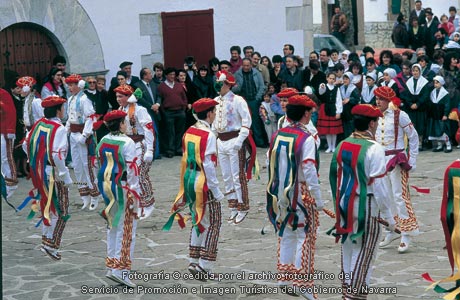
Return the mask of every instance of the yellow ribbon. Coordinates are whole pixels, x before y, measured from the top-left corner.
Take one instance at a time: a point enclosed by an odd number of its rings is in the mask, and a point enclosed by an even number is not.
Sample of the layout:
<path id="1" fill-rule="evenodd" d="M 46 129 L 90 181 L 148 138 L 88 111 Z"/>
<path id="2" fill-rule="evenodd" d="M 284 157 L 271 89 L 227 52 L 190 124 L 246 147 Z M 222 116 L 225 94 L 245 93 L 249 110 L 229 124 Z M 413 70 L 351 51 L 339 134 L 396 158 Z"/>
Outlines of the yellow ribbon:
<path id="1" fill-rule="evenodd" d="M 110 211 L 113 206 L 115 202 L 115 197 L 113 193 L 112 194 L 111 186 L 112 178 L 111 180 L 112 171 L 114 166 L 114 162 L 113 158 L 112 153 L 108 152 L 106 152 L 107 162 L 107 166 L 104 172 L 104 179 L 103 186 L 104 192 L 108 197 L 110 200 L 109 204 L 107 206 L 104 211 L 107 218 L 108 223 L 108 227 L 111 228 L 112 226 L 112 218 L 110 215 Z"/>
<path id="2" fill-rule="evenodd" d="M 46 220 L 51 224 L 50 213 L 49 214 L 51 204 L 52 202 L 52 197 L 54 189 L 54 172 L 51 172 L 50 177 L 49 184 L 49 188 L 47 201 L 43 215 Z"/>

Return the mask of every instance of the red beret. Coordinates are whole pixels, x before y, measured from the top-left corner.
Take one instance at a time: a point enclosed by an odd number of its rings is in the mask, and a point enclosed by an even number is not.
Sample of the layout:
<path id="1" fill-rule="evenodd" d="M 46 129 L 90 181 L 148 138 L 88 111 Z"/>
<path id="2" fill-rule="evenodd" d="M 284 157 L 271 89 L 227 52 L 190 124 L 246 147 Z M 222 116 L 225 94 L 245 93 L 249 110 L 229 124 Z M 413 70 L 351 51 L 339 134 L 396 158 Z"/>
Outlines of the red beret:
<path id="1" fill-rule="evenodd" d="M 400 107 L 401 105 L 401 99 L 395 96 L 395 97 L 392 98 L 391 101 L 396 107 Z"/>
<path id="2" fill-rule="evenodd" d="M 216 75 L 216 81 L 223 82 L 231 86 L 235 85 L 236 83 L 234 76 L 230 73 L 224 70 L 220 71 L 218 71 Z"/>
<path id="3" fill-rule="evenodd" d="M 125 118 L 127 115 L 127 113 L 121 110 L 114 110 L 109 112 L 104 116 L 103 120 L 106 122 L 107 122 L 118 119 Z"/>
<path id="4" fill-rule="evenodd" d="M 79 74 L 72 74 L 68 76 L 65 80 L 65 82 L 69 84 L 70 83 L 77 83 L 77 85 L 79 81 L 83 79 L 82 78 Z"/>
<path id="5" fill-rule="evenodd" d="M 66 102 L 66 99 L 60 97 L 56 95 L 51 95 L 53 96 L 49 96 L 46 98 L 41 102 L 41 106 L 44 108 L 52 107 Z"/>
<path id="6" fill-rule="evenodd" d="M 119 86 L 114 89 L 115 92 L 118 93 L 128 96 L 131 96 L 133 94 L 134 90 L 130 85 L 124 84 Z"/>
<path id="7" fill-rule="evenodd" d="M 25 76 L 20 78 L 16 81 L 16 86 L 20 87 L 21 88 L 25 86 L 27 86 L 32 87 L 36 82 L 37 81 L 33 78 L 29 76 Z"/>
<path id="8" fill-rule="evenodd" d="M 280 98 L 288 98 L 298 94 L 298 90 L 294 88 L 285 88 L 283 89 L 276 95 Z"/>
<path id="9" fill-rule="evenodd" d="M 315 102 L 305 95 L 295 95 L 288 98 L 288 104 L 290 105 L 305 106 L 303 107 L 315 108 L 317 107 Z"/>
<path id="10" fill-rule="evenodd" d="M 380 86 L 382 87 L 378 87 L 374 92 L 374 94 L 383 100 L 389 101 L 393 100 L 391 99 L 397 96 L 396 95 L 393 89 L 387 86 Z"/>
<path id="11" fill-rule="evenodd" d="M 195 112 L 198 113 L 206 110 L 210 108 L 214 107 L 219 103 L 213 99 L 209 98 L 202 98 L 193 103 L 192 107 Z"/>
<path id="12" fill-rule="evenodd" d="M 354 115 L 358 115 L 373 118 L 383 117 L 383 115 L 379 108 L 370 104 L 359 104 L 355 106 L 352 109 L 351 113 Z"/>

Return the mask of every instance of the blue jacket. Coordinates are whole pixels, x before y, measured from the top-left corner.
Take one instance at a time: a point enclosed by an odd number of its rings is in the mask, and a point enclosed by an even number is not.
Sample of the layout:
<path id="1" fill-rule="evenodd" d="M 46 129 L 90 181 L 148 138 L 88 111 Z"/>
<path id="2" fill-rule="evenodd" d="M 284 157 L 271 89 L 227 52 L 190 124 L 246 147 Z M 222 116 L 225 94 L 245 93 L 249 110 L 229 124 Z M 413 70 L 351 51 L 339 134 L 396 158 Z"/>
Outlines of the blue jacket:
<path id="1" fill-rule="evenodd" d="M 255 99 L 244 99 L 247 101 L 252 101 L 254 100 L 261 101 L 263 97 L 266 88 L 261 72 L 254 68 L 252 68 L 252 73 L 257 92 L 256 95 Z M 243 85 L 243 72 L 241 67 L 234 75 L 235 76 L 236 84 L 232 89 L 232 92 L 236 94 L 241 94 L 241 89 Z"/>

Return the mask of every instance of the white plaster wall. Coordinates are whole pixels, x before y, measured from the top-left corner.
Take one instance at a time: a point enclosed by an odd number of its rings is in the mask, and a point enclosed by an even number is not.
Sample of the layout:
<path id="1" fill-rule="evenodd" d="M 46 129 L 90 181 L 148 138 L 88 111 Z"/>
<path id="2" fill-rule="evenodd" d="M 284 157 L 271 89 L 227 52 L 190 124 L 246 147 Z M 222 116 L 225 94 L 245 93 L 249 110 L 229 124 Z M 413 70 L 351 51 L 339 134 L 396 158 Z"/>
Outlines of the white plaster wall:
<path id="1" fill-rule="evenodd" d="M 321 24 L 322 22 L 322 13 L 321 4 L 321 0 L 314 0 L 312 1 L 313 9 L 313 23 L 316 24 Z"/>
<path id="2" fill-rule="evenodd" d="M 424 8 L 429 7 L 431 7 L 434 14 L 434 15 L 438 16 L 439 19 L 442 14 L 450 15 L 448 10 L 450 6 L 455 6 L 457 7 L 457 11 L 459 11 L 460 7 L 460 1 L 458 0 L 422 0 L 422 3 Z"/>
<path id="3" fill-rule="evenodd" d="M 364 22 L 384 22 L 388 20 L 387 18 L 388 10 L 388 1 L 386 0 L 368 0 L 363 2 L 364 10 Z"/>
<path id="4" fill-rule="evenodd" d="M 150 54 L 150 37 L 140 35 L 139 14 L 196 10 L 214 9 L 215 55 L 221 59 L 229 59 L 229 49 L 233 44 L 242 46 L 251 45 L 263 55 L 282 54 L 283 43 L 290 43 L 294 45 L 296 53 L 302 55 L 303 51 L 302 39 L 302 31 L 286 31 L 286 23 L 285 12 L 287 7 L 302 5 L 302 0 L 236 0 L 230 1 L 198 0 L 161 0 L 151 1 L 127 0 L 123 1 L 103 0 L 79 0 L 93 22 L 99 35 L 103 50 L 107 69 L 110 69 L 107 78 L 114 76 L 121 61 L 128 60 L 133 62 L 133 74 L 138 75 L 141 65 L 141 55 Z"/>

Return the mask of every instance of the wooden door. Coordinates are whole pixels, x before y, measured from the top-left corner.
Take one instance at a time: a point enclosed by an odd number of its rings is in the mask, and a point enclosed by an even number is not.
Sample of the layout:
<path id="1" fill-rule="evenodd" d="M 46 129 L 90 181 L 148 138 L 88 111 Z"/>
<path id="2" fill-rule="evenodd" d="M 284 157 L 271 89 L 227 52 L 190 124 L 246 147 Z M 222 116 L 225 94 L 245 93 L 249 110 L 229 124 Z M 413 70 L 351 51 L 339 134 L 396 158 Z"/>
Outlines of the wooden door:
<path id="1" fill-rule="evenodd" d="M 185 56 L 194 56 L 198 68 L 202 64 L 208 64 L 208 60 L 215 56 L 213 21 L 213 9 L 208 10 L 167 13 L 161 13 L 163 26 L 163 34 L 164 54 L 165 66 L 170 67 L 183 68 L 184 60 Z"/>
<path id="2" fill-rule="evenodd" d="M 52 65 L 52 61 L 55 56 L 59 54 L 55 44 L 44 29 L 37 25 L 29 23 L 19 23 L 8 27 L 0 31 L 0 70 L 0 86 L 5 85 L 4 70 L 12 70 L 18 72 L 20 76 L 33 76 L 39 84 L 43 78 L 47 75 Z"/>

